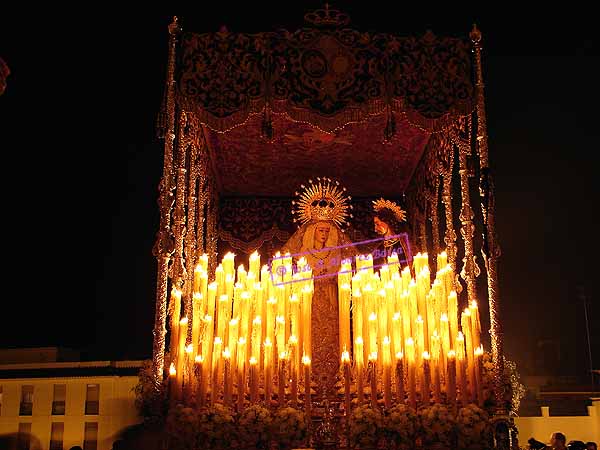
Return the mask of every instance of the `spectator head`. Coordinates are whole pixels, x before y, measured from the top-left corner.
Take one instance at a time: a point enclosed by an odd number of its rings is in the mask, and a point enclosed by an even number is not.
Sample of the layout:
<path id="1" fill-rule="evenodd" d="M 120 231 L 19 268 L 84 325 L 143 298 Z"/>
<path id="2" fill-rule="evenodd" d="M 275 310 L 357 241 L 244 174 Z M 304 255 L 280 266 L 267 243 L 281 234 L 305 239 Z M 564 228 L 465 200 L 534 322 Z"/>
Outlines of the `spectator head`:
<path id="1" fill-rule="evenodd" d="M 565 448 L 566 441 L 566 437 L 563 433 L 559 432 L 553 432 L 551 436 L 550 441 L 550 445 L 554 448 Z"/>

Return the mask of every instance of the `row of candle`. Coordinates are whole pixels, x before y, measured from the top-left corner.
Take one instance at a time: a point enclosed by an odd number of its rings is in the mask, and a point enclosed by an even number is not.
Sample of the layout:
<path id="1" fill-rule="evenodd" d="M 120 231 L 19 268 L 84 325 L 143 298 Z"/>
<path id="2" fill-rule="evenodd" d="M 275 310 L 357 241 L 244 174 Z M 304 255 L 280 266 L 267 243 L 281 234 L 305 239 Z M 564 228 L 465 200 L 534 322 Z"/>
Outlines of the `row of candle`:
<path id="1" fill-rule="evenodd" d="M 311 344 L 311 326 L 313 284 L 312 272 L 303 258 L 297 262 L 297 270 L 293 272 L 291 255 L 275 254 L 270 269 L 266 264 L 260 268 L 260 256 L 255 252 L 250 256 L 248 272 L 242 264 L 234 270 L 234 253 L 227 253 L 216 269 L 213 282 L 208 282 L 208 256 L 202 255 L 194 271 L 191 316 L 181 318 L 181 291 L 173 289 L 171 293 L 171 327 L 170 352 L 172 359 L 169 375 L 173 399 L 189 399 L 192 391 L 196 392 L 198 401 L 232 403 L 235 385 L 238 406 L 242 409 L 247 393 L 251 402 L 257 402 L 260 396 L 269 403 L 275 393 L 280 403 L 285 402 L 286 386 L 293 405 L 299 401 L 298 389 L 303 382 L 305 389 L 305 404 L 310 402 Z M 273 392 L 276 379 L 278 392 Z"/>
<path id="2" fill-rule="evenodd" d="M 350 349 L 352 353 L 355 389 L 359 403 L 364 400 L 365 375 L 370 379 L 371 394 L 375 400 L 379 389 L 387 407 L 392 403 L 392 383 L 396 386 L 397 399 L 404 398 L 405 376 L 408 386 L 406 392 L 409 403 L 415 404 L 418 392 L 422 401 L 428 402 L 432 395 L 434 401 L 439 401 L 443 392 L 450 401 L 456 400 L 456 381 L 459 386 L 460 399 L 464 402 L 471 401 L 482 402 L 481 377 L 481 358 L 483 351 L 480 342 L 481 326 L 477 304 L 474 300 L 461 314 L 459 327 L 457 293 L 453 290 L 455 274 L 443 251 L 437 257 L 437 270 L 435 280 L 431 282 L 427 254 L 416 254 L 413 265 L 416 281 L 412 276 L 410 268 L 406 267 L 401 271 L 397 255 L 392 254 L 378 272 L 374 269 L 371 255 L 359 256 L 355 258 L 355 271 L 349 261 L 343 262 L 338 277 L 340 349 L 344 378 L 349 379 L 345 372 L 350 369 Z M 349 388 L 344 391 L 349 403 Z"/>

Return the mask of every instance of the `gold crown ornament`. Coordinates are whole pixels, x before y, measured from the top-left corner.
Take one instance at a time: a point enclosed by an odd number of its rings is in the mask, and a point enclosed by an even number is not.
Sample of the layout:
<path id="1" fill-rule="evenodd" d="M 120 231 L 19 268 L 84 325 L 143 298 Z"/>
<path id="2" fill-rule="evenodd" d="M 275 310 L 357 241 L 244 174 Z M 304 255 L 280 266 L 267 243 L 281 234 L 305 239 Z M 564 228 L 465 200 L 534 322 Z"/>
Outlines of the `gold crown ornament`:
<path id="1" fill-rule="evenodd" d="M 397 220 L 401 222 L 406 221 L 406 213 L 400 206 L 395 203 L 391 201 L 380 198 L 380 199 L 372 201 L 375 212 L 379 212 L 384 209 L 388 209 L 392 211 Z"/>
<path id="2" fill-rule="evenodd" d="M 339 182 L 326 177 L 317 177 L 315 181 L 309 180 L 309 186 L 301 185 L 302 192 L 295 192 L 296 200 L 292 201 L 293 208 L 292 213 L 295 216 L 293 220 L 304 224 L 312 220 L 317 221 L 332 221 L 341 227 L 349 224 L 348 219 L 354 216 L 347 211 L 353 208 L 349 203 L 352 197 L 345 195 L 346 188 L 340 186 Z"/>

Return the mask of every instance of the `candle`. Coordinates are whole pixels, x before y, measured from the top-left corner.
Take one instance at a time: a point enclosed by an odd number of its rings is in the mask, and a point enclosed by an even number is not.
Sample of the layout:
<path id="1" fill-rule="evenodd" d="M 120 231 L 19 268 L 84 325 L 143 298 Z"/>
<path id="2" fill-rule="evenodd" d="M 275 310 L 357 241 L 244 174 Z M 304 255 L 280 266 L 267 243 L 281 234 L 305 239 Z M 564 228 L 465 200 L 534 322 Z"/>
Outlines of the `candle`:
<path id="1" fill-rule="evenodd" d="M 257 364 L 257 360 L 253 355 L 249 360 L 250 374 L 249 372 L 250 380 L 250 399 L 251 403 L 258 403 L 258 381 Z"/>
<path id="2" fill-rule="evenodd" d="M 171 291 L 170 308 L 171 314 L 170 333 L 171 331 L 170 340 L 170 355 L 171 361 L 175 361 L 175 356 L 176 356 L 179 344 L 179 323 L 181 319 L 181 296 L 182 292 L 178 288 L 173 288 Z"/>
<path id="3" fill-rule="evenodd" d="M 424 333 L 424 323 L 423 319 L 420 314 L 415 321 L 416 329 L 416 348 L 417 362 L 416 360 L 417 367 L 421 367 L 422 363 L 422 352 L 426 350 L 425 344 Z"/>
<path id="4" fill-rule="evenodd" d="M 289 317 L 290 323 L 291 335 L 296 336 L 298 339 L 300 329 L 299 328 L 300 305 L 297 295 L 292 294 L 289 299 L 289 310 L 290 312 Z"/>
<path id="5" fill-rule="evenodd" d="M 223 352 L 224 366 L 224 404 L 228 407 L 231 403 L 231 352 L 227 346 Z"/>
<path id="6" fill-rule="evenodd" d="M 205 377 L 203 376 L 204 368 L 202 367 L 204 364 L 204 357 L 201 355 L 197 355 L 194 359 L 196 376 L 198 379 L 198 387 L 196 391 L 196 404 L 200 406 L 204 406 L 204 401 L 206 398 L 206 388 Z"/>
<path id="7" fill-rule="evenodd" d="M 482 366 L 483 348 L 480 344 L 475 350 L 474 355 L 475 372 L 475 376 L 477 403 L 480 407 L 483 406 L 483 397 L 482 374 Z"/>
<path id="8" fill-rule="evenodd" d="M 401 341 L 402 343 L 401 330 L 402 332 L 401 326 L 402 320 L 400 312 L 395 312 L 392 318 L 392 326 L 391 324 L 393 342 L 392 340 L 393 348 L 392 353 L 395 354 L 402 351 Z"/>
<path id="9" fill-rule="evenodd" d="M 176 375 L 178 387 L 178 391 L 181 395 L 184 381 L 184 367 L 186 359 L 186 342 L 188 321 L 187 317 L 183 317 L 179 323 L 179 344 L 177 356 L 177 360 L 176 369 L 177 375 Z"/>
<path id="10" fill-rule="evenodd" d="M 441 375 L 445 380 L 447 376 L 447 357 L 448 353 L 451 349 L 450 342 L 450 338 L 449 323 L 447 314 L 442 313 L 440 319 L 440 325 L 441 347 L 442 358 L 441 367 Z"/>
<path id="11" fill-rule="evenodd" d="M 284 351 L 279 354 L 278 365 L 278 402 L 280 407 L 284 407 L 285 397 L 285 363 L 287 355 L 285 351 Z"/>
<path id="12" fill-rule="evenodd" d="M 238 339 L 237 362 L 237 383 L 238 395 L 237 393 L 238 412 L 241 412 L 244 406 L 245 394 L 245 363 L 246 359 L 245 355 L 246 343 L 246 338 L 242 336 Z"/>
<path id="13" fill-rule="evenodd" d="M 406 339 L 405 346 L 406 353 L 408 366 L 408 374 L 409 394 L 408 398 L 409 400 L 409 404 L 412 408 L 416 409 L 416 388 L 415 369 L 416 371 L 415 362 L 415 355 L 414 340 L 410 337 Z"/>
<path id="14" fill-rule="evenodd" d="M 267 337 L 264 342 L 264 375 L 265 397 L 265 402 L 268 408 L 271 402 L 272 384 L 272 368 L 273 346 L 271 340 Z"/>
<path id="15" fill-rule="evenodd" d="M 472 300 L 469 307 L 471 319 L 471 332 L 473 344 L 473 348 L 476 350 L 480 345 L 481 341 L 480 337 L 481 329 L 480 317 L 477 302 L 474 300 Z"/>
<path id="16" fill-rule="evenodd" d="M 189 344 L 185 349 L 185 354 L 184 375 L 183 380 L 184 386 L 183 390 L 184 394 L 183 396 L 184 402 L 188 405 L 191 401 L 192 396 L 194 379 L 193 372 L 194 368 L 193 355 L 193 345 Z"/>
<path id="17" fill-rule="evenodd" d="M 203 320 L 204 322 L 204 336 L 202 342 L 202 353 L 206 362 L 203 365 L 203 378 L 204 382 L 208 385 L 208 381 L 211 373 L 212 373 L 212 355 L 213 333 L 213 323 L 211 315 L 206 315 Z"/>
<path id="18" fill-rule="evenodd" d="M 291 377 L 291 397 L 292 407 L 297 407 L 298 393 L 299 363 L 297 341 L 297 336 L 291 335 L 289 339 L 288 345 L 289 349 L 289 359 L 290 361 L 289 370 Z"/>
<path id="19" fill-rule="evenodd" d="M 311 334 L 312 302 L 313 290 L 310 285 L 306 285 L 302 290 L 302 301 L 303 329 L 303 350 L 306 355 L 310 358 L 312 357 L 312 338 Z"/>
<path id="20" fill-rule="evenodd" d="M 339 349 L 349 349 L 351 341 L 350 338 L 350 308 L 351 288 L 349 284 L 345 283 L 339 287 Z"/>
<path id="21" fill-rule="evenodd" d="M 251 346 L 251 357 L 254 357 L 256 361 L 260 361 L 260 355 L 262 332 L 262 321 L 260 316 L 256 316 L 253 321 L 252 325 Z"/>
<path id="22" fill-rule="evenodd" d="M 216 291 L 215 293 L 217 298 L 225 293 L 225 273 L 222 264 L 219 264 L 216 269 L 215 272 L 215 280 L 214 282 L 216 286 Z"/>
<path id="23" fill-rule="evenodd" d="M 383 374 L 384 396 L 384 404 L 386 409 L 389 409 L 391 406 L 391 361 L 390 344 L 390 340 L 388 336 L 385 336 L 383 340 L 382 346 L 383 356 L 382 354 L 383 368 Z"/>
<path id="24" fill-rule="evenodd" d="M 211 404 L 213 405 L 218 399 L 220 389 L 221 385 L 220 372 L 220 368 L 222 356 L 222 339 L 218 336 L 214 338 L 213 351 L 212 373 L 211 390 Z"/>
<path id="25" fill-rule="evenodd" d="M 396 386 L 396 401 L 399 403 L 404 403 L 405 399 L 404 377 L 403 356 L 403 352 L 396 352 L 396 368 L 395 372 Z"/>
<path id="26" fill-rule="evenodd" d="M 423 366 L 421 388 L 421 395 L 422 401 L 425 406 L 428 406 L 430 402 L 430 382 L 431 378 L 430 365 L 430 354 L 426 351 L 422 353 L 423 361 Z"/>
<path id="27" fill-rule="evenodd" d="M 231 312 L 231 299 L 233 299 L 234 291 L 234 275 L 232 274 L 226 274 L 225 279 L 225 291 L 224 293 L 230 301 L 230 303 L 228 313 L 230 316 Z"/>
<path id="28" fill-rule="evenodd" d="M 199 257 L 198 264 L 202 269 L 204 272 L 208 272 L 208 255 L 205 253 L 200 256 Z"/>
<path id="29" fill-rule="evenodd" d="M 474 352 L 473 341 L 471 331 L 471 316 L 470 311 L 467 307 L 461 315 L 461 328 L 464 336 L 466 363 L 466 372 L 471 401 L 476 401 L 476 396 L 474 366 Z"/>
<path id="30" fill-rule="evenodd" d="M 456 342 L 456 355 L 457 381 L 460 387 L 460 395 L 462 406 L 466 406 L 468 403 L 467 385 L 465 356 L 464 339 L 462 332 L 459 332 Z"/>
<path id="31" fill-rule="evenodd" d="M 207 285 L 207 315 L 210 315 L 211 317 L 215 317 L 215 306 L 216 302 L 217 284 L 216 282 L 213 282 Z"/>
<path id="32" fill-rule="evenodd" d="M 458 334 L 458 314 L 457 299 L 457 295 L 455 291 L 451 291 L 448 297 L 448 314 L 450 329 L 450 342 L 453 347 L 455 345 Z"/>
<path id="33" fill-rule="evenodd" d="M 356 368 L 357 390 L 357 401 L 358 405 L 362 404 L 364 398 L 363 389 L 363 378 L 364 360 L 363 347 L 364 345 L 362 336 L 358 336 L 355 341 L 354 354 L 354 359 Z"/>
<path id="34" fill-rule="evenodd" d="M 369 371 L 371 390 L 371 406 L 374 410 L 378 407 L 377 402 L 377 360 L 378 356 L 376 352 L 369 355 Z"/>
<path id="35" fill-rule="evenodd" d="M 221 337 L 223 341 L 227 340 L 226 332 L 227 334 L 227 325 L 231 319 L 230 314 L 231 314 L 230 307 L 231 304 L 229 298 L 225 293 L 219 297 L 219 300 L 217 314 L 217 336 Z"/>
<path id="36" fill-rule="evenodd" d="M 261 261 L 260 256 L 257 251 L 255 251 L 250 255 L 249 260 L 249 273 L 253 273 L 255 277 L 258 277 L 260 272 L 260 263 Z"/>
<path id="37" fill-rule="evenodd" d="M 304 382 L 305 392 L 304 396 L 305 406 L 305 412 L 310 421 L 311 415 L 311 404 L 312 406 L 311 399 L 311 360 L 308 356 L 304 355 L 302 360 L 304 367 Z"/>
<path id="38" fill-rule="evenodd" d="M 195 266 L 194 270 L 193 281 L 193 295 L 201 293 L 201 275 L 203 271 L 202 267 L 199 263 Z"/>
<path id="39" fill-rule="evenodd" d="M 202 296 L 198 292 L 194 292 L 193 296 L 192 311 L 192 337 L 193 355 L 198 354 L 198 349 L 200 334 L 201 316 L 201 300 Z"/>
<path id="40" fill-rule="evenodd" d="M 454 350 L 450 350 L 447 355 L 447 369 L 446 392 L 448 401 L 450 404 L 453 412 L 456 408 L 456 353 Z"/>
<path id="41" fill-rule="evenodd" d="M 351 378 L 350 373 L 350 357 L 348 351 L 343 351 L 341 356 L 341 360 L 343 369 L 344 379 L 344 387 L 345 409 L 345 413 L 346 417 L 349 417 L 351 400 L 350 393 Z"/>
<path id="42" fill-rule="evenodd" d="M 247 273 L 245 269 L 243 264 L 238 265 L 237 274 L 237 282 L 238 282 L 245 286 L 246 290 L 248 286 L 246 282 L 247 277 Z"/>
<path id="43" fill-rule="evenodd" d="M 266 331 L 266 338 L 268 338 L 271 343 L 275 343 L 275 325 L 276 309 L 277 303 L 276 298 L 272 297 L 267 300 L 266 317 L 266 321 L 265 325 Z"/>
<path id="44" fill-rule="evenodd" d="M 277 315 L 276 320 L 276 324 L 275 333 L 276 341 L 277 353 L 280 354 L 285 351 L 285 317 Z"/>
<path id="45" fill-rule="evenodd" d="M 377 315 L 375 312 L 371 312 L 369 316 L 369 335 L 368 333 L 369 339 L 369 354 L 377 354 L 377 333 L 378 329 L 377 325 Z"/>
<path id="46" fill-rule="evenodd" d="M 440 357 L 440 351 L 441 347 L 440 338 L 437 334 L 437 330 L 434 330 L 434 334 L 432 335 L 431 346 L 431 375 L 433 390 L 433 399 L 434 403 L 441 403 L 440 375 L 440 368 L 441 364 Z"/>
<path id="47" fill-rule="evenodd" d="M 171 405 L 175 405 L 177 401 L 178 401 L 180 397 L 177 379 L 177 373 L 175 365 L 172 361 L 169 370 L 169 398 Z"/>
<path id="48" fill-rule="evenodd" d="M 447 255 L 446 251 L 442 251 L 441 253 L 437 255 L 437 269 L 439 270 L 442 268 L 446 267 L 447 263 Z"/>
<path id="49" fill-rule="evenodd" d="M 231 356 L 231 370 L 234 374 L 236 372 L 237 362 L 237 346 L 239 335 L 239 320 L 236 318 L 232 318 L 229 323 L 229 330 L 227 338 L 226 345 L 230 350 Z"/>
<path id="50" fill-rule="evenodd" d="M 222 267 L 225 275 L 231 275 L 233 278 L 235 275 L 235 268 L 234 270 L 235 264 L 235 254 L 231 252 L 229 252 L 224 255 L 222 262 Z"/>

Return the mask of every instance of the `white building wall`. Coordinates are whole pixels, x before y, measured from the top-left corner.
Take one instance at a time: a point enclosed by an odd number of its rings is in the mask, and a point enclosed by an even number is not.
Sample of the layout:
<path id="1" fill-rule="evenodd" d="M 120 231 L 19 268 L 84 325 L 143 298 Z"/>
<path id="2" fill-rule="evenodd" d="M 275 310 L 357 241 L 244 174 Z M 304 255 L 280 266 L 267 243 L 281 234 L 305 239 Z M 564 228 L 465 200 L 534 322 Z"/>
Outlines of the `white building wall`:
<path id="1" fill-rule="evenodd" d="M 17 434 L 19 423 L 32 423 L 32 450 L 47 450 L 49 446 L 51 427 L 51 422 L 64 422 L 64 436 L 63 447 L 67 450 L 74 446 L 83 444 L 85 422 L 98 422 L 98 450 L 110 450 L 120 431 L 127 427 L 141 422 L 142 418 L 138 416 L 135 406 L 135 395 L 133 390 L 138 382 L 138 376 L 101 376 L 72 378 L 65 377 L 55 378 L 0 379 L 3 394 L 2 399 L 2 409 L 0 413 L 0 435 Z M 87 384 L 100 384 L 99 415 L 85 415 Z M 22 385 L 34 385 L 33 409 L 31 416 L 19 416 L 19 409 Z M 65 415 L 51 415 L 51 411 L 55 384 L 66 384 L 66 396 Z"/>
<path id="2" fill-rule="evenodd" d="M 588 407 L 588 416 L 549 416 L 549 407 L 542 407 L 542 417 L 516 417 L 515 421 L 519 434 L 519 443 L 522 447 L 527 445 L 527 440 L 532 437 L 539 441 L 549 444 L 550 437 L 553 432 L 561 432 L 566 435 L 567 442 L 571 440 L 594 441 L 600 444 L 600 398 L 598 399 L 593 399 L 593 405 Z"/>

